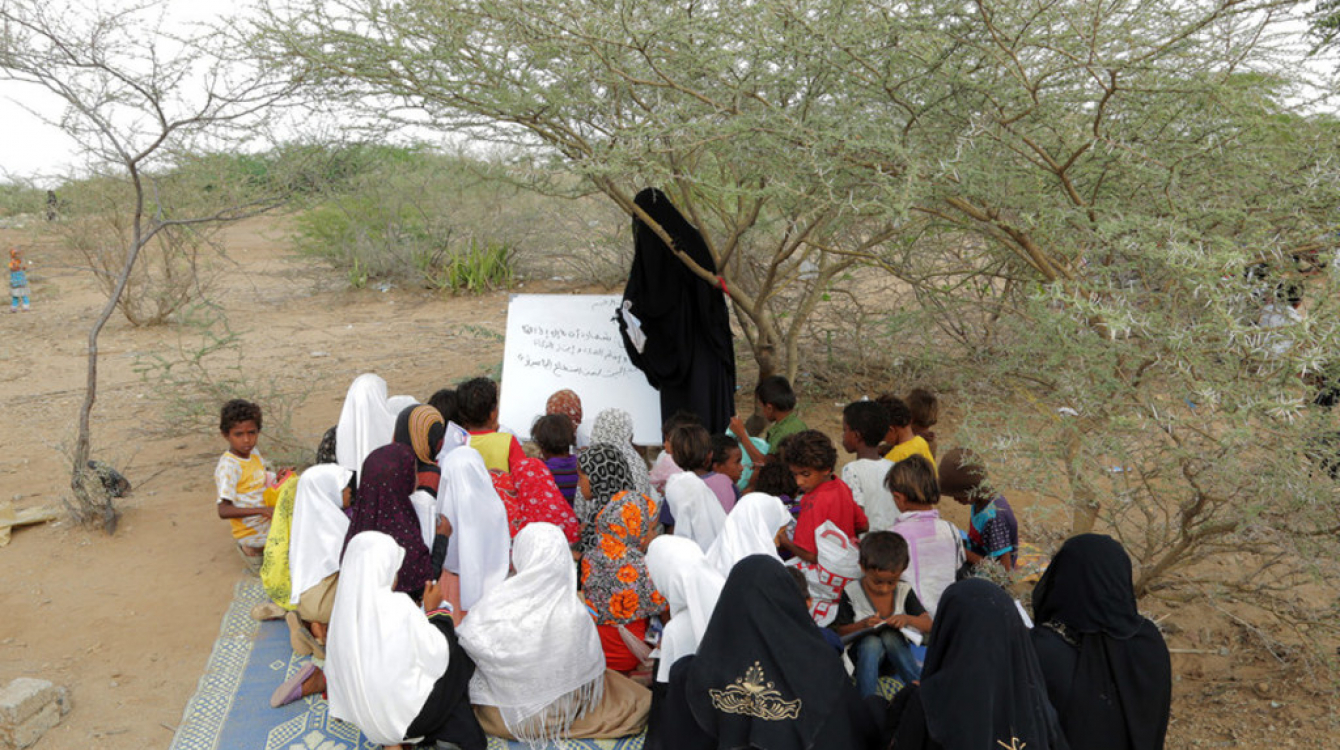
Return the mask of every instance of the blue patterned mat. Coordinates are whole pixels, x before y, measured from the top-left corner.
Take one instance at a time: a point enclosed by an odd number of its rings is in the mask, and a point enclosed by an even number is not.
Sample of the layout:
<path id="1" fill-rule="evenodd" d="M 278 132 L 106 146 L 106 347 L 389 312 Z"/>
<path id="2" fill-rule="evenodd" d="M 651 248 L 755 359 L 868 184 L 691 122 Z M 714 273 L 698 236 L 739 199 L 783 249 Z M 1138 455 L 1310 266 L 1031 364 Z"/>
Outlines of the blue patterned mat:
<path id="1" fill-rule="evenodd" d="M 277 686 L 307 663 L 307 657 L 296 657 L 290 647 L 287 628 L 283 621 L 256 622 L 249 615 L 252 606 L 266 600 L 258 579 L 247 578 L 237 584 L 234 600 L 225 614 L 219 636 L 194 696 L 189 701 L 169 750 L 377 750 L 381 747 L 364 738 L 355 726 L 329 717 L 326 700 L 314 695 L 279 709 L 269 707 L 269 697 Z M 564 740 L 552 745 L 553 750 L 642 750 L 643 736 L 613 740 Z M 489 750 L 530 750 L 525 744 L 489 737 Z"/>

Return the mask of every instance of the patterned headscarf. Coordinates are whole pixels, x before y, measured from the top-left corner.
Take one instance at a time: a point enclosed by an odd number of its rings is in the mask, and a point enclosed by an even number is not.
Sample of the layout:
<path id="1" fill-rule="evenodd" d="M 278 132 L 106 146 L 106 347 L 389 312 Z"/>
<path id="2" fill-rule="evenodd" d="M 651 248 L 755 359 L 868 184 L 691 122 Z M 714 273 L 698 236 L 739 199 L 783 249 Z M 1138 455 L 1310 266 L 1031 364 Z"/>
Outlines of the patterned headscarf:
<path id="1" fill-rule="evenodd" d="M 394 590 L 420 596 L 425 582 L 434 578 L 430 553 L 424 541 L 419 520 L 410 496 L 416 490 L 415 455 L 404 445 L 393 443 L 372 451 L 364 462 L 350 526 L 345 538 L 345 550 L 356 535 L 364 531 L 380 531 L 392 537 L 405 552 Z"/>
<path id="2" fill-rule="evenodd" d="M 579 396 L 573 390 L 565 389 L 556 392 L 550 396 L 546 404 L 545 415 L 563 414 L 569 417 L 575 426 L 581 425 L 583 414 L 582 404 Z"/>
<path id="3" fill-rule="evenodd" d="M 580 539 L 579 524 L 571 506 L 562 496 L 550 471 L 542 461 L 529 457 L 515 465 L 511 474 L 515 487 L 519 511 L 522 517 L 522 527 L 530 523 L 539 522 L 551 523 L 560 528 L 571 545 Z"/>
<path id="4" fill-rule="evenodd" d="M 607 443 L 616 447 L 627 463 L 634 481 L 634 489 L 658 502 L 661 496 L 652 488 L 646 462 L 633 446 L 634 427 L 632 418 L 627 411 L 615 408 L 602 410 L 595 418 L 592 428 L 591 443 Z"/>
<path id="5" fill-rule="evenodd" d="M 584 526 L 582 533 L 583 550 L 590 550 L 597 541 L 596 522 L 600 513 L 617 493 L 635 489 L 635 483 L 626 461 L 616 446 L 605 443 L 595 443 L 582 453 L 578 460 L 580 471 L 588 477 L 592 497 L 587 498 L 578 515 Z"/>
<path id="6" fill-rule="evenodd" d="M 627 624 L 657 614 L 665 608 L 667 602 L 655 589 L 646 567 L 644 555 L 640 547 L 643 538 L 656 520 L 656 505 L 648 497 L 627 490 L 616 495 L 599 514 L 596 522 L 598 543 L 582 560 L 583 591 L 588 604 L 596 613 L 597 625 Z"/>

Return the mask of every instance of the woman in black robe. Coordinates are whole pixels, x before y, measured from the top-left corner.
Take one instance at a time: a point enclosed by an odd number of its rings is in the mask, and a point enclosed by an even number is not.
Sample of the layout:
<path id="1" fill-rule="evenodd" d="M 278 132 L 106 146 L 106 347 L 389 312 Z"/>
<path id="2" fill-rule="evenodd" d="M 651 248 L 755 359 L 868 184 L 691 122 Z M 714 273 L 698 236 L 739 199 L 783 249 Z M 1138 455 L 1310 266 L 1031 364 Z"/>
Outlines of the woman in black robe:
<path id="1" fill-rule="evenodd" d="M 895 750 L 1053 750 L 1069 748 L 1048 698 L 1041 671 L 1025 626 L 1013 600 L 1001 587 L 983 579 L 971 578 L 948 586 L 940 600 L 920 683 L 901 690 L 888 710 Z"/>
<path id="2" fill-rule="evenodd" d="M 821 635 L 797 593 L 794 581 L 776 557 L 752 554 L 733 566 L 695 655 L 683 657 L 673 665 L 655 730 L 660 734 L 647 742 L 676 750 L 721 750 L 750 747 L 759 750 L 861 750 L 877 747 L 881 738 L 878 716 L 861 697 L 843 668 L 840 657 Z"/>
<path id="3" fill-rule="evenodd" d="M 697 415 L 711 434 L 724 433 L 734 412 L 735 366 L 732 336 L 724 292 L 689 269 L 651 227 L 637 218 L 633 219 L 635 253 L 622 304 L 624 309 L 638 320 L 646 341 L 641 347 L 636 344 L 625 315 L 617 316 L 631 362 L 643 371 L 649 383 L 660 392 L 663 422 L 681 409 Z M 702 234 L 679 213 L 661 190 L 647 187 L 634 200 L 674 241 L 674 247 L 712 274 L 718 271 Z"/>
<path id="4" fill-rule="evenodd" d="M 1050 564 L 1033 592 L 1036 626 L 1031 635 L 1051 699 L 1058 712 L 1062 728 L 1074 747 L 1089 750 L 1157 750 L 1162 749 L 1170 716 L 1171 670 L 1169 650 L 1155 625 L 1138 612 L 1132 584 L 1132 565 L 1121 544 L 1107 535 L 1083 534 L 1067 540 Z"/>

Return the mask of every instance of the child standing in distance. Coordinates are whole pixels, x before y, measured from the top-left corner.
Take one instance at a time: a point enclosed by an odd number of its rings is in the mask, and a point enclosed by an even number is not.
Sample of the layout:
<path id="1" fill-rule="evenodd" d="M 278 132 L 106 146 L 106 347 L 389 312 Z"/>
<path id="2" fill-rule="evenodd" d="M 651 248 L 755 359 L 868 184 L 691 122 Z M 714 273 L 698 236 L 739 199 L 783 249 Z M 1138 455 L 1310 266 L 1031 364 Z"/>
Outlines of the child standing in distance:
<path id="1" fill-rule="evenodd" d="M 538 419 L 532 428 L 531 437 L 540 449 L 542 459 L 552 475 L 560 493 L 571 506 L 574 502 L 574 498 L 578 483 L 578 472 L 577 457 L 571 454 L 575 431 L 571 419 L 565 413 L 548 414 Z"/>
<path id="2" fill-rule="evenodd" d="M 935 460 L 925 439 L 915 434 L 911 426 L 911 411 L 902 399 L 886 394 L 876 400 L 887 409 L 890 422 L 890 427 L 885 439 L 892 447 L 885 457 L 891 461 L 896 462 L 914 454 L 921 454 L 934 466 Z"/>
<path id="3" fill-rule="evenodd" d="M 878 445 L 889 430 L 888 411 L 877 402 L 865 400 L 848 404 L 843 411 L 842 445 L 845 451 L 856 455 L 856 459 L 844 465 L 841 478 L 850 488 L 854 500 L 866 513 L 872 530 L 885 530 L 891 527 L 898 514 L 892 497 L 885 485 L 885 478 L 894 464 L 879 454 Z"/>
<path id="4" fill-rule="evenodd" d="M 914 434 L 924 439 L 933 457 L 937 453 L 936 433 L 931 429 L 938 421 L 938 412 L 939 408 L 938 397 L 929 389 L 917 387 L 909 391 L 904 400 L 908 407 L 911 415 L 911 427 Z"/>
<path id="5" fill-rule="evenodd" d="M 11 295 L 11 313 L 18 313 L 21 302 L 24 313 L 30 311 L 29 294 L 29 289 L 26 276 L 25 265 L 17 248 L 11 248 L 9 252 L 10 256 L 9 265 L 9 276 Z"/>
<path id="6" fill-rule="evenodd" d="M 736 484 L 743 473 L 742 452 L 739 442 L 725 434 L 711 435 L 711 456 L 709 461 L 710 471 L 702 476 L 703 480 L 710 487 L 720 500 L 724 510 L 729 513 L 741 496 Z"/>
<path id="7" fill-rule="evenodd" d="M 498 385 L 489 379 L 481 377 L 466 381 L 457 388 L 457 412 L 461 425 L 470 435 L 470 446 L 479 452 L 489 470 L 510 473 L 513 466 L 526 458 L 522 447 L 515 436 L 498 430 Z"/>
<path id="8" fill-rule="evenodd" d="M 800 510 L 793 539 L 781 538 L 783 548 L 807 563 L 818 563 L 818 558 L 815 534 L 818 527 L 827 521 L 831 521 L 853 541 L 869 528 L 868 519 L 860 506 L 856 504 L 847 485 L 833 475 L 837 456 L 835 447 L 827 436 L 816 430 L 805 430 L 790 437 L 781 458 L 787 464 L 801 493 Z"/>
<path id="9" fill-rule="evenodd" d="M 259 575 L 273 509 L 264 503 L 264 489 L 275 478 L 266 471 L 264 461 L 256 447 L 262 424 L 262 410 L 257 404 L 240 399 L 232 399 L 222 406 L 220 418 L 220 432 L 230 448 L 219 458 L 214 474 L 216 485 L 216 504 L 219 517 L 230 521 L 233 536 L 245 564 L 252 573 Z"/>
<path id="10" fill-rule="evenodd" d="M 985 560 L 993 560 L 1009 571 L 1013 571 L 1018 553 L 1018 533 L 1017 520 L 1007 500 L 986 485 L 987 474 L 984 466 L 972 451 L 960 448 L 949 451 L 944 457 L 939 468 L 939 486 L 941 494 L 949 496 L 961 504 L 972 504 L 966 558 L 968 565 L 975 565 Z"/>
<path id="11" fill-rule="evenodd" d="M 941 494 L 935 471 L 921 455 L 913 455 L 895 465 L 887 474 L 886 485 L 900 513 L 890 530 L 907 540 L 909 560 L 905 576 L 931 616 L 935 616 L 939 600 L 945 589 L 955 581 L 957 573 L 966 561 L 958 527 L 940 517 L 936 508 Z"/>
<path id="12" fill-rule="evenodd" d="M 858 690 L 863 697 L 878 694 L 878 681 L 881 664 L 887 660 L 905 686 L 920 678 L 921 670 L 914 659 L 905 636 L 899 631 L 903 628 L 911 628 L 924 634 L 930 631 L 932 623 L 911 585 L 900 579 L 908 564 L 908 546 L 903 538 L 889 531 L 877 531 L 865 536 L 860 545 L 860 566 L 863 577 L 847 584 L 840 597 L 837 615 L 830 626 L 840 637 L 870 629 L 874 631 L 856 639 L 847 649 L 855 667 L 855 678 Z"/>

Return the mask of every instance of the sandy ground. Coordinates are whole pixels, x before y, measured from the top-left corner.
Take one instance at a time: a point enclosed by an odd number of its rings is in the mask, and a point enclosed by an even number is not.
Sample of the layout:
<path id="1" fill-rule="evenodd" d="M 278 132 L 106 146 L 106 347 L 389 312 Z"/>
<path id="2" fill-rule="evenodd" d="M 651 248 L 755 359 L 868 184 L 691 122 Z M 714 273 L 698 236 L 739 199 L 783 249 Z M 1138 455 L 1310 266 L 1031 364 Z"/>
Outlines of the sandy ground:
<path id="1" fill-rule="evenodd" d="M 100 396 L 95 410 L 94 455 L 123 468 L 136 490 L 123 502 L 121 526 L 114 536 L 57 523 L 18 530 L 0 557 L 0 685 L 18 676 L 40 677 L 71 688 L 75 710 L 35 746 L 40 750 L 94 746 L 106 749 L 167 747 L 205 665 L 234 586 L 243 574 L 226 525 L 213 511 L 212 469 L 225 444 L 209 425 L 163 427 L 163 404 L 182 396 L 136 373 L 136 364 L 155 354 L 171 357 L 180 333 L 169 327 L 135 329 L 117 314 L 101 337 Z M 347 384 L 360 373 L 373 370 L 387 379 L 391 392 L 426 397 L 439 387 L 491 370 L 501 359 L 507 294 L 455 298 L 414 291 L 349 290 L 340 275 L 291 258 L 285 253 L 282 228 L 271 220 L 255 220 L 227 232 L 228 257 L 213 293 L 241 338 L 249 376 L 278 378 L 283 392 L 309 391 L 292 420 L 292 431 L 313 451 L 320 434 L 336 420 Z M 0 399 L 8 429 L 0 432 L 0 499 L 12 499 L 18 508 L 60 502 L 69 480 L 63 445 L 72 441 L 77 406 L 83 395 L 86 329 L 105 299 L 75 258 L 52 246 L 37 230 L 0 230 L 0 244 L 24 244 L 33 263 L 33 313 L 0 316 Z M 1196 630 L 1194 608 L 1167 614 L 1182 626 L 1169 645 L 1212 652 L 1175 656 L 1177 697 L 1169 746 L 1336 746 L 1334 704 L 1313 676 L 1282 672 L 1277 665 L 1217 650 L 1230 636 Z M 836 436 L 840 410 L 825 402 L 809 407 L 806 420 Z M 962 525 L 965 515 L 960 508 L 946 508 L 949 517 Z M 264 433 L 259 450 L 273 458 Z M 531 283 L 518 291 L 540 291 Z"/>

